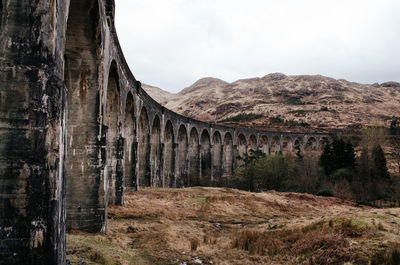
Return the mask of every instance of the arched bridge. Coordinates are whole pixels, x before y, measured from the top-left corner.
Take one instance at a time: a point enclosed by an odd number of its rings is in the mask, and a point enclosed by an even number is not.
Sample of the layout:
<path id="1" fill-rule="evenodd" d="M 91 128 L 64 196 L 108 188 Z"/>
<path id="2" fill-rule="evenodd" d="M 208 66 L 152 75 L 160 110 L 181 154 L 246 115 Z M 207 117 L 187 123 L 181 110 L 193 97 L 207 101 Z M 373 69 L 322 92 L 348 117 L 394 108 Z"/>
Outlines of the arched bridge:
<path id="1" fill-rule="evenodd" d="M 138 189 L 145 186 L 170 187 L 183 187 L 232 175 L 238 163 L 235 158 L 251 149 L 261 149 L 268 154 L 280 150 L 290 152 L 296 149 L 315 150 L 320 148 L 322 139 L 329 135 L 315 134 L 280 133 L 226 127 L 198 121 L 179 115 L 163 107 L 147 95 L 128 67 L 120 47 L 114 25 L 114 0 L 60 0 L 42 1 L 0 0 L 0 208 L 0 264 L 65 264 L 65 227 L 93 232 L 105 231 L 106 227 L 107 206 L 111 204 L 123 204 L 125 189 Z"/>

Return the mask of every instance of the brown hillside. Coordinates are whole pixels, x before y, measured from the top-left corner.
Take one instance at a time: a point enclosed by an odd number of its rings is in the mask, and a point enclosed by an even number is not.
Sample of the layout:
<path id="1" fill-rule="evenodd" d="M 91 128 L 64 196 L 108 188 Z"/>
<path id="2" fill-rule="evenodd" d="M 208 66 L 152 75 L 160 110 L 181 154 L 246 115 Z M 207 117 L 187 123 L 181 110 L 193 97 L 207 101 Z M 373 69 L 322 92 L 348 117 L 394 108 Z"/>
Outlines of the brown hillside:
<path id="1" fill-rule="evenodd" d="M 250 121 L 238 123 L 242 125 L 265 129 L 306 130 L 347 129 L 356 129 L 364 125 L 388 125 L 393 117 L 400 117 L 400 83 L 394 82 L 388 82 L 380 84 L 361 84 L 317 75 L 313 76 L 304 75 L 296 76 L 288 76 L 278 73 L 273 73 L 260 78 L 241 79 L 231 84 L 215 78 L 203 78 L 176 94 L 169 94 L 165 97 L 157 91 L 145 88 L 148 93 L 168 108 L 181 114 L 205 121 L 219 121 L 243 113 L 251 113 L 262 114 L 264 117 Z M 278 117 L 284 121 L 274 119 Z"/>
<path id="2" fill-rule="evenodd" d="M 400 208 L 380 209 L 355 205 L 354 203 L 335 198 L 321 197 L 305 194 L 273 192 L 255 193 L 223 188 L 205 188 L 196 187 L 183 189 L 163 189 L 149 188 L 136 192 L 127 192 L 124 206 L 111 206 L 109 212 L 108 233 L 95 235 L 76 232 L 69 233 L 67 240 L 67 258 L 71 264 L 141 264 L 145 265 L 168 264 L 183 265 L 206 264 L 210 265 L 269 264 L 393 264 L 397 263 L 383 263 L 384 257 L 394 262 L 390 249 L 399 241 Z M 368 263 L 376 257 L 375 263 Z"/>
<path id="3" fill-rule="evenodd" d="M 162 105 L 164 105 L 170 100 L 176 97 L 176 95 L 172 93 L 165 91 L 157 87 L 149 85 L 142 83 L 142 87 L 151 97 Z"/>

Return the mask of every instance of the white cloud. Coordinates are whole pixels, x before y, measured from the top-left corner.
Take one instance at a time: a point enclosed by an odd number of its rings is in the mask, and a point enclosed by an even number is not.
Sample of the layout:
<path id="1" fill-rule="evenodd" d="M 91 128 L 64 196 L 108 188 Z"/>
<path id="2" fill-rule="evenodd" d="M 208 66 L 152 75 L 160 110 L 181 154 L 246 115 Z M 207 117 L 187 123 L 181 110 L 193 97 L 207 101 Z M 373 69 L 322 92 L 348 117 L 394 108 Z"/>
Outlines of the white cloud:
<path id="1" fill-rule="evenodd" d="M 281 72 L 287 74 L 320 74 L 365 83 L 381 82 L 391 80 L 400 81 L 400 6 L 399 0 L 301 0 L 148 0 L 144 1 L 132 0 L 116 0 L 116 25 L 122 48 L 133 73 L 137 79 L 173 92 L 177 92 L 202 77 L 211 76 L 231 81 L 246 77 L 262 76 L 271 72 Z"/>

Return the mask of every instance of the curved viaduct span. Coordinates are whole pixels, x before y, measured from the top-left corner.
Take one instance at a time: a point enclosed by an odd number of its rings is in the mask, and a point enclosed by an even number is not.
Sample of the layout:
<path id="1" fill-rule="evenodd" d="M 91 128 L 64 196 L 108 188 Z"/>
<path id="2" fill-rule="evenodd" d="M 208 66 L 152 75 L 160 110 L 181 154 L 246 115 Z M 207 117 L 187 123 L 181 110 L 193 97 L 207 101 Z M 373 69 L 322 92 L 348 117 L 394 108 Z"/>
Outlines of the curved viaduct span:
<path id="1" fill-rule="evenodd" d="M 305 149 L 318 149 L 322 139 L 329 135 L 267 132 L 213 125 L 184 117 L 164 108 L 146 94 L 127 66 L 119 44 L 114 25 L 114 0 L 0 0 L 0 208 L 0 264 L 65 264 L 65 227 L 93 232 L 106 230 L 107 206 L 111 204 L 123 204 L 125 189 L 139 189 L 144 186 L 175 187 L 195 185 L 203 181 L 216 180 L 223 175 L 232 175 L 238 163 L 235 158 L 251 149 L 259 148 L 268 153 L 280 150 L 292 151 L 296 148 Z"/>

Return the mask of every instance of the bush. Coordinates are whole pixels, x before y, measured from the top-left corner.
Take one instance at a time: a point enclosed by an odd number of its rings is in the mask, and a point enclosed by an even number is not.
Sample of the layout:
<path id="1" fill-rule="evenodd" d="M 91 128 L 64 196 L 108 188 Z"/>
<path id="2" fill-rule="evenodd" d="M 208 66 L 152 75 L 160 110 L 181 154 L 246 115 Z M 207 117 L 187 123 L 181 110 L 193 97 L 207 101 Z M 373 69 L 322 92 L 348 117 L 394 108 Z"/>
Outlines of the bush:
<path id="1" fill-rule="evenodd" d="M 302 99 L 295 97 L 291 98 L 289 98 L 285 103 L 289 105 L 305 105 L 305 103 L 300 100 Z"/>
<path id="2" fill-rule="evenodd" d="M 252 113 L 243 113 L 223 120 L 217 121 L 218 123 L 231 122 L 249 121 L 252 120 L 264 117 L 264 115 Z"/>
<path id="3" fill-rule="evenodd" d="M 293 173 L 289 179 L 286 189 L 290 191 L 316 194 L 320 188 L 320 177 L 322 174 L 321 169 L 318 164 L 318 154 L 311 152 L 306 152 L 302 153 L 301 151 L 297 150 L 296 154 L 287 154 L 286 157 L 290 159 L 290 164 L 293 165 Z"/>
<path id="4" fill-rule="evenodd" d="M 328 111 L 328 108 L 324 106 L 323 107 L 322 106 L 320 110 L 323 111 Z"/>
<path id="5" fill-rule="evenodd" d="M 361 227 L 353 223 L 351 219 L 346 219 L 339 218 L 326 221 L 322 221 L 316 222 L 302 228 L 296 228 L 277 230 L 262 232 L 254 230 L 245 230 L 237 234 L 233 239 L 232 244 L 232 248 L 242 249 L 254 255 L 287 255 L 287 253 L 298 255 L 310 261 L 311 264 L 343 264 L 349 261 L 353 261 L 352 247 L 348 239 L 367 235 L 369 231 L 369 227 Z"/>
<path id="6" fill-rule="evenodd" d="M 370 262 L 371 265 L 396 265 L 400 264 L 400 244 L 397 244 L 384 251 L 376 253 L 372 258 Z"/>
<path id="7" fill-rule="evenodd" d="M 319 196 L 332 197 L 333 195 L 333 194 L 332 190 L 328 189 L 326 189 L 318 191 L 316 195 Z"/>
<path id="8" fill-rule="evenodd" d="M 331 181 L 335 181 L 334 182 L 342 180 L 346 180 L 350 182 L 353 180 L 353 176 L 351 171 L 349 169 L 345 168 L 341 168 L 333 172 L 330 176 Z"/>
<path id="9" fill-rule="evenodd" d="M 282 123 L 285 121 L 279 117 L 270 117 L 269 119 L 271 123 Z"/>
<path id="10" fill-rule="evenodd" d="M 196 238 L 194 238 L 190 240 L 190 248 L 191 252 L 196 251 L 199 245 L 200 245 L 200 241 Z"/>
<path id="11" fill-rule="evenodd" d="M 313 113 L 317 111 L 315 110 L 306 110 L 300 109 L 298 110 L 294 110 L 287 112 L 290 114 L 298 114 L 300 115 L 308 113 Z"/>
<path id="12" fill-rule="evenodd" d="M 242 159 L 246 162 L 239 170 L 239 176 L 240 176 L 247 181 L 247 186 L 249 191 L 278 190 L 283 191 L 287 187 L 285 186 L 291 174 L 292 170 L 289 159 L 281 153 L 278 153 L 273 155 L 268 156 L 262 155 L 254 155 L 249 156 L 246 154 Z"/>
<path id="13" fill-rule="evenodd" d="M 286 120 L 286 125 L 296 127 L 298 126 L 303 127 L 311 127 L 311 125 L 309 123 L 305 122 L 299 122 L 292 120 L 288 120 L 287 122 Z"/>

